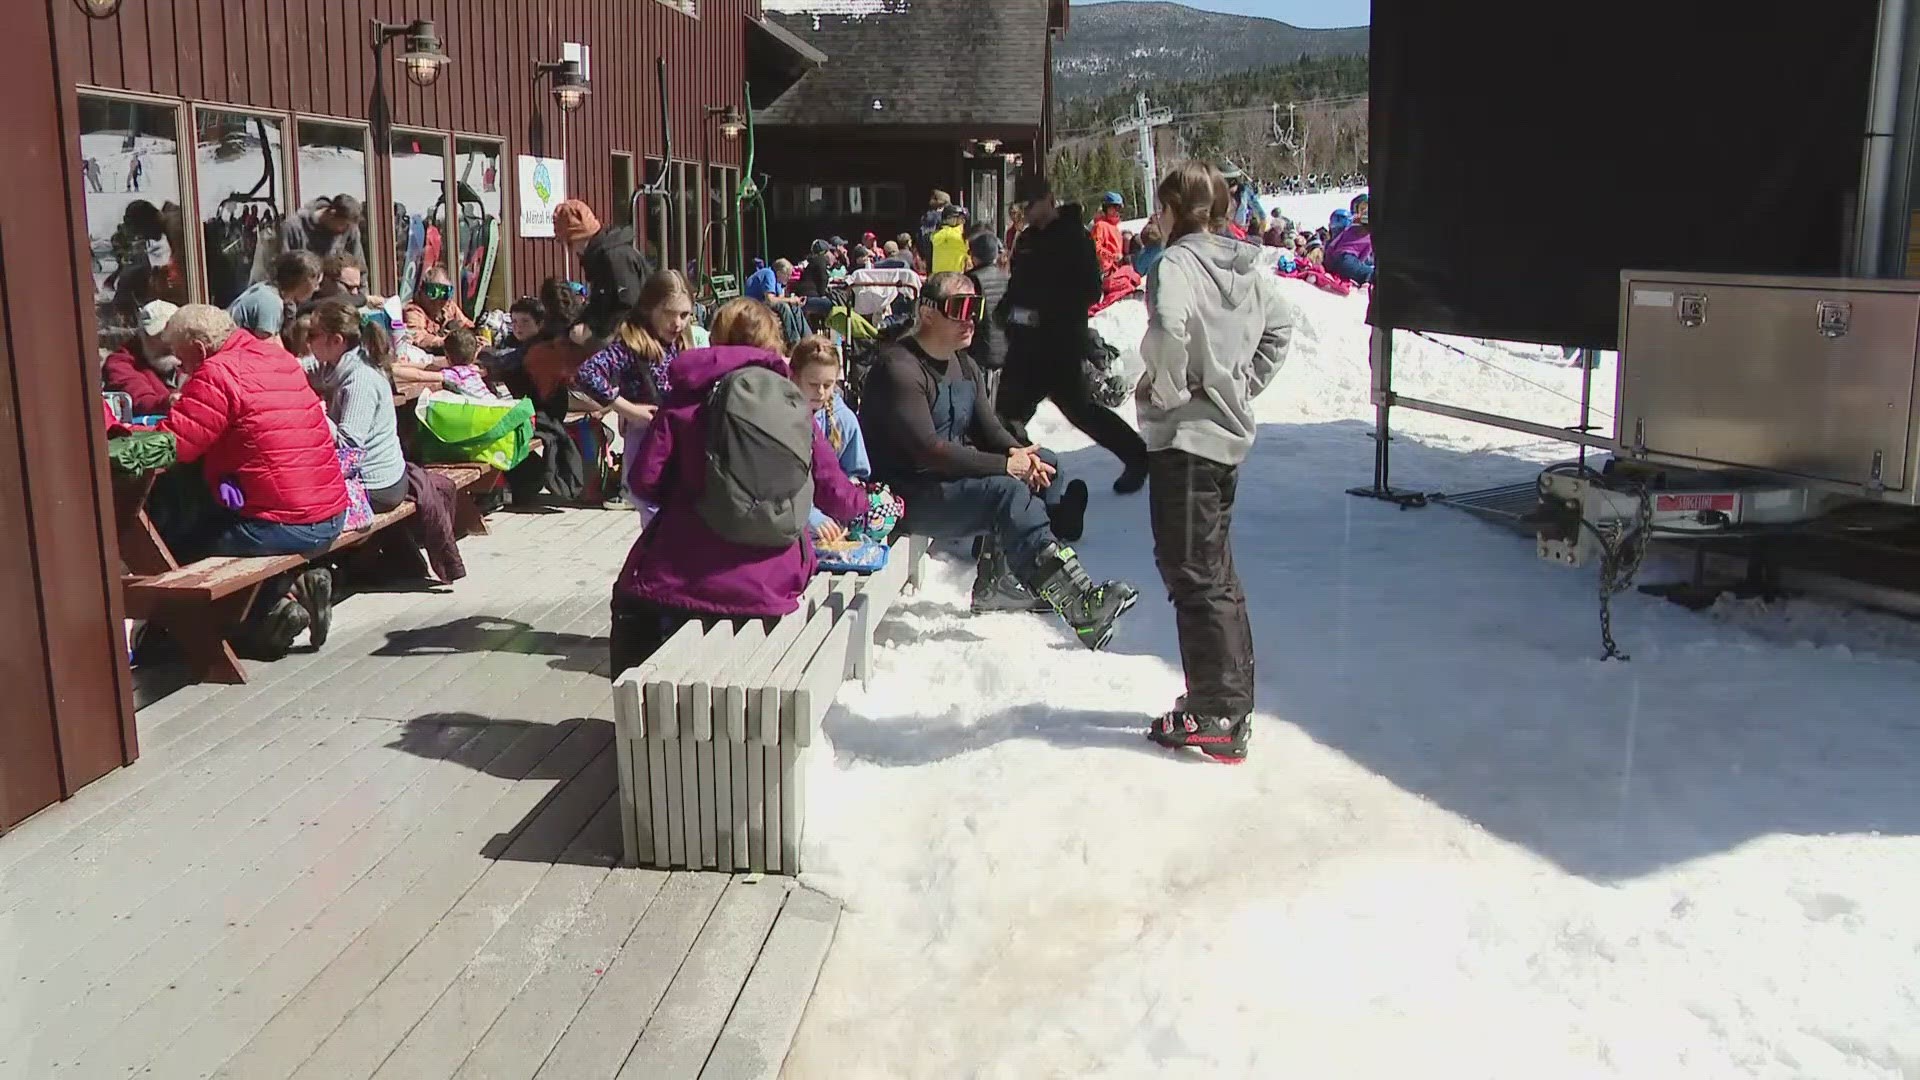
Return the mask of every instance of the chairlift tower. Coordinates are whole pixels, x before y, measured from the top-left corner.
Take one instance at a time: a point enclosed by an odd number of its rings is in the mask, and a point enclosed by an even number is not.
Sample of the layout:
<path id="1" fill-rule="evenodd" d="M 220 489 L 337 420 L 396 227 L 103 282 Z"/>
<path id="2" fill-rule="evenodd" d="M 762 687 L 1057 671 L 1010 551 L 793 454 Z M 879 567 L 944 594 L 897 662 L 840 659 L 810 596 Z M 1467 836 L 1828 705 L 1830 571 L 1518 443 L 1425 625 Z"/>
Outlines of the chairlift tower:
<path id="1" fill-rule="evenodd" d="M 1139 147 L 1136 157 L 1143 179 L 1143 205 L 1151 205 L 1158 183 L 1157 164 L 1154 145 L 1154 129 L 1173 123 L 1173 113 L 1164 109 L 1150 112 L 1146 94 L 1142 91 L 1136 95 L 1136 111 L 1114 123 L 1113 134 L 1123 136 L 1138 133 Z"/>

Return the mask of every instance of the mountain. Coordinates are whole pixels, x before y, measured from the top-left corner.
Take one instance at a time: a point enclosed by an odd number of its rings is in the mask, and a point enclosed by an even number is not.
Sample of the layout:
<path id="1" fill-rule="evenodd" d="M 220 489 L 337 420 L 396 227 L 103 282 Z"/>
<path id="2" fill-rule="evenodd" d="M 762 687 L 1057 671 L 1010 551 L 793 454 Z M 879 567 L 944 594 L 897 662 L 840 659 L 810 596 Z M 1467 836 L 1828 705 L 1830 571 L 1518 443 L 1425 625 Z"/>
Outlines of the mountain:
<path id="1" fill-rule="evenodd" d="M 1135 83 L 1153 84 L 1171 79 L 1188 79 L 1266 68 L 1308 56 L 1366 55 L 1370 43 L 1366 27 L 1335 29 L 1305 29 L 1271 19 L 1207 12 L 1176 3 L 1123 1 L 1072 5 L 1070 29 L 1055 47 L 1055 95 L 1058 102 L 1107 93 Z"/>

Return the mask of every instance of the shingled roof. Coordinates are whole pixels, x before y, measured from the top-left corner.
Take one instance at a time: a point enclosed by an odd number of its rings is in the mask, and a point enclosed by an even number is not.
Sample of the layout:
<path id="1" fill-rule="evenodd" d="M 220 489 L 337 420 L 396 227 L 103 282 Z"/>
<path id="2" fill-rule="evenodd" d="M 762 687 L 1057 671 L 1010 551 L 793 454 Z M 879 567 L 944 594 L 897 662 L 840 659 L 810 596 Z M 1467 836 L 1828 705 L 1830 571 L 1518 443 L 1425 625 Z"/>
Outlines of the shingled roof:
<path id="1" fill-rule="evenodd" d="M 1040 126 L 1044 112 L 1047 56 L 1047 0 L 765 0 L 765 15 L 827 55 L 828 60 L 755 115 L 756 123 L 769 126 L 861 125 L 882 126 L 905 125 Z"/>

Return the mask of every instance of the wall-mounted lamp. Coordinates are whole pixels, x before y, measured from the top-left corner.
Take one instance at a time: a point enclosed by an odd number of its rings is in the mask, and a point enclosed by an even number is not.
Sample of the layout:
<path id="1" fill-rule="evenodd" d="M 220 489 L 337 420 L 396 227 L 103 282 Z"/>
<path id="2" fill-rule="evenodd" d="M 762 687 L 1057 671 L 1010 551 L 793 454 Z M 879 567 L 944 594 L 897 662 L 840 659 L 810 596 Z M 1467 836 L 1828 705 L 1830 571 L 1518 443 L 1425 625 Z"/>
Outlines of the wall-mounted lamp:
<path id="1" fill-rule="evenodd" d="M 737 107 L 730 105 L 725 106 L 708 106 L 706 112 L 708 116 L 719 120 L 719 128 L 723 136 L 730 140 L 736 140 L 746 132 L 747 123 Z"/>
<path id="2" fill-rule="evenodd" d="M 536 82 L 541 75 L 550 75 L 554 94 L 561 111 L 574 112 L 583 105 L 590 94 L 590 87 L 578 60 L 567 59 L 554 62 L 536 62 L 535 67 Z"/>
<path id="3" fill-rule="evenodd" d="M 426 87 L 435 83 L 451 60 L 445 53 L 431 21 L 419 20 L 404 24 L 388 24 L 375 19 L 372 23 L 371 42 L 377 58 L 393 38 L 405 37 L 404 50 L 400 58 L 408 79 L 417 86 Z"/>
<path id="4" fill-rule="evenodd" d="M 116 14 L 121 5 L 122 0 L 75 0 L 76 5 L 88 18 L 102 19 L 110 17 Z"/>

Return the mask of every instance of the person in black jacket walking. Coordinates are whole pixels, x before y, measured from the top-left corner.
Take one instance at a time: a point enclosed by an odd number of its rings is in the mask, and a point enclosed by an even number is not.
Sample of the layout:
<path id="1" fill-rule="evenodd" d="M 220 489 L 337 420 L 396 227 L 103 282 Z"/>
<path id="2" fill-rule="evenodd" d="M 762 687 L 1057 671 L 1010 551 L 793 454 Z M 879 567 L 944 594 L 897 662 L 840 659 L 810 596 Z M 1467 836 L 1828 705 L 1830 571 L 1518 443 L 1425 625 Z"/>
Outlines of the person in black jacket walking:
<path id="1" fill-rule="evenodd" d="M 1028 226 L 1018 239 L 1004 305 L 995 315 L 1007 334 L 1007 359 L 996 403 L 1000 416 L 1022 436 L 1042 400 L 1051 400 L 1068 421 L 1122 460 L 1125 470 L 1113 490 L 1128 495 L 1144 488 L 1148 472 L 1147 450 L 1140 436 L 1119 415 L 1093 401 L 1084 370 L 1090 306 L 1102 296 L 1102 278 L 1094 245 L 1084 226 L 1078 204 L 1058 205 L 1045 178 L 1024 177 L 1020 195 Z"/>
<path id="2" fill-rule="evenodd" d="M 638 300 L 642 286 L 652 269 L 635 246 L 631 228 L 605 228 L 583 200 L 568 199 L 556 206 L 553 215 L 554 232 L 581 261 L 581 276 L 589 290 L 587 304 L 571 334 L 574 343 L 584 345 L 591 341 L 607 341 Z"/>

